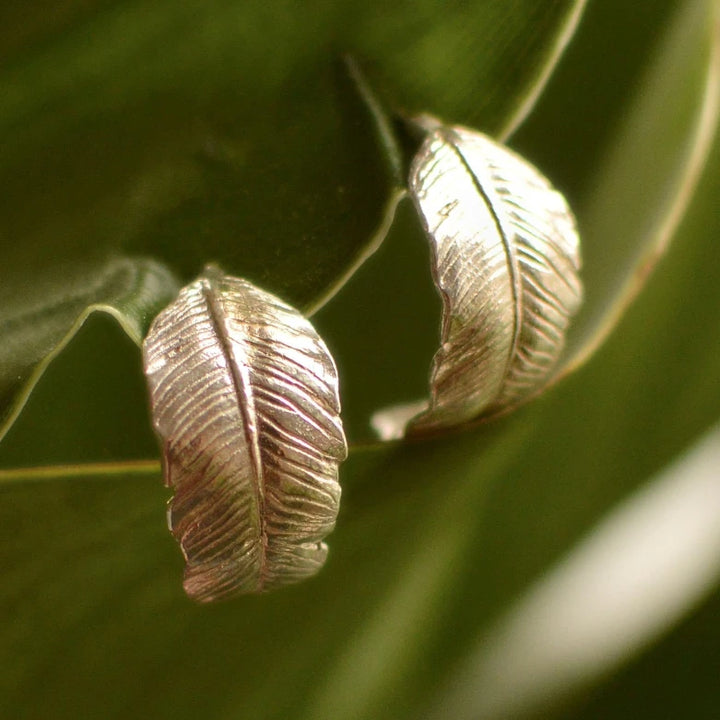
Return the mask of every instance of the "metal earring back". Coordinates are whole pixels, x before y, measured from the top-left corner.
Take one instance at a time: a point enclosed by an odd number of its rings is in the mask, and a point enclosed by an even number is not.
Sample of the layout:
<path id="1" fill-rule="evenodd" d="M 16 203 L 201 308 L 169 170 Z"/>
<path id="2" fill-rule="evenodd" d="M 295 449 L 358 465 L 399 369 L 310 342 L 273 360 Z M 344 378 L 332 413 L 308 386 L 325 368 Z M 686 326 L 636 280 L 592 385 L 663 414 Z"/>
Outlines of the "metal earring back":
<path id="1" fill-rule="evenodd" d="M 186 558 L 184 587 L 190 598 L 205 602 L 276 588 L 312 576 L 324 563 L 328 549 L 322 539 L 333 529 L 339 506 L 338 466 L 348 453 L 341 422 L 337 372 L 331 355 L 311 324 L 297 311 L 273 295 L 210 266 L 200 278 L 182 289 L 177 299 L 155 318 L 142 348 L 153 422 L 163 448 L 165 483 L 175 491 L 168 508 L 169 525 Z"/>

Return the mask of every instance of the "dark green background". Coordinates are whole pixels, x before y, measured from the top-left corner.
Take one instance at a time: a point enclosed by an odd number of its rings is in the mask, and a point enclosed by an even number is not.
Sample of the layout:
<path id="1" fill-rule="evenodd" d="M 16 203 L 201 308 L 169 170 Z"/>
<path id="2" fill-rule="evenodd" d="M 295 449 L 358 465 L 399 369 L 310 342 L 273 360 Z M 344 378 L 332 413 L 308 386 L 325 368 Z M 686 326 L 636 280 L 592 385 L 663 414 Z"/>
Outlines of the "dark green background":
<path id="1" fill-rule="evenodd" d="M 340 365 L 345 424 L 357 445 L 342 470 L 343 503 L 327 566 L 316 579 L 284 591 L 210 607 L 196 607 L 181 594 L 181 556 L 164 525 L 165 491 L 155 464 L 125 462 L 158 458 L 148 419 L 138 348 L 106 314 L 94 314 L 45 373 L 0 449 L 0 715 L 16 718 L 415 718 L 442 701 L 444 689 L 495 620 L 552 570 L 606 514 L 644 486 L 719 419 L 720 271 L 717 249 L 720 152 L 716 146 L 671 250 L 608 340 L 587 364 L 510 417 L 430 441 L 383 446 L 367 444 L 369 414 L 384 404 L 422 396 L 438 331 L 439 309 L 427 268 L 427 249 L 409 205 L 403 202 L 385 242 L 314 319 Z M 174 284 L 168 275 L 143 302 L 119 302 L 97 284 L 117 255 L 150 256 L 184 282 L 213 259 L 299 304 L 314 304 L 367 246 L 391 198 L 394 181 L 372 114 L 346 72 L 340 54 L 352 51 L 391 126 L 402 112 L 426 111 L 494 133 L 508 129 L 537 81 L 571 2 L 485 2 L 365 4 L 199 3 L 98 2 L 6 4 L 0 12 L 3 56 L 0 169 L 0 329 L 7 358 L 18 338 L 33 341 L 29 373 L 71 326 L 57 306 L 63 292 L 113 304 L 140 326 Z M 597 338 L 603 319 L 625 305 L 637 266 L 653 255 L 664 214 L 684 187 L 708 65 L 710 3 L 699 0 L 634 4 L 594 1 L 536 109 L 510 143 L 539 165 L 575 206 L 584 241 L 587 306 L 571 337 L 569 359 Z M 648 650 L 627 647 L 624 662 L 569 686 L 526 714 L 537 718 L 715 718 L 720 692 L 715 678 L 719 657 L 716 589 L 692 615 L 646 639 Z M 23 384 L 7 372 L 1 377 L 15 399 Z"/>

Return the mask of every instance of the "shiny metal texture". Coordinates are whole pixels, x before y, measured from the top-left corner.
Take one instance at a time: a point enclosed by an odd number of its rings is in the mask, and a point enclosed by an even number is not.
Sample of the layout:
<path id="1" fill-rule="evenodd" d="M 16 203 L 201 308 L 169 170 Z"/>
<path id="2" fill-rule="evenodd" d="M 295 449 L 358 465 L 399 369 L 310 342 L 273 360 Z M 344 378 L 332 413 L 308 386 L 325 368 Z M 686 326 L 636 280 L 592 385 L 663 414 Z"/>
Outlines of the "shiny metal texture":
<path id="1" fill-rule="evenodd" d="M 209 267 L 203 276 L 180 291 L 179 298 L 155 318 L 143 346 L 144 364 L 150 393 L 152 420 L 163 447 L 165 483 L 175 491 L 168 510 L 169 525 L 186 558 L 184 587 L 188 595 L 197 601 L 211 601 L 275 588 L 310 577 L 323 565 L 328 551 L 323 539 L 334 527 L 340 500 L 338 466 L 348 453 L 340 417 L 337 370 L 327 348 L 310 323 L 299 312 L 272 295 L 246 282 Z"/>
<path id="2" fill-rule="evenodd" d="M 575 220 L 565 199 L 538 170 L 518 155 L 488 137 L 467 128 L 438 126 L 428 134 L 410 169 L 409 191 L 423 222 L 431 247 L 433 276 L 443 300 L 441 345 L 432 362 L 430 406 L 410 421 L 406 432 L 426 432 L 500 412 L 525 400 L 545 384 L 563 348 L 568 323 L 582 302 L 579 243 Z"/>

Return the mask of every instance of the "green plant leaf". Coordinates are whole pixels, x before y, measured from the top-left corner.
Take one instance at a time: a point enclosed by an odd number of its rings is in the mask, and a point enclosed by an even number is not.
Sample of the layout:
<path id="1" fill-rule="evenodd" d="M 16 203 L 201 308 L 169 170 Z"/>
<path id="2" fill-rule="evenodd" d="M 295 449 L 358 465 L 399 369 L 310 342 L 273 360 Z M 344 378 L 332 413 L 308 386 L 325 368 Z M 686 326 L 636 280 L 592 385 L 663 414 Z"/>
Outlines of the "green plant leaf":
<path id="1" fill-rule="evenodd" d="M 165 527 L 159 468 L 156 461 L 0 470 L 0 618 L 0 715 L 15 718 L 257 718 L 402 720 L 421 716 L 473 654 L 497 618 L 522 597 L 604 517 L 718 420 L 717 359 L 720 355 L 720 271 L 714 240 L 720 231 L 716 209 L 720 186 L 720 147 L 718 143 L 678 238 L 639 298 L 592 361 L 533 404 L 498 422 L 434 441 L 355 450 L 342 472 L 343 504 L 327 567 L 316 579 L 286 591 L 202 609 L 190 603 L 181 592 L 182 559 Z M 403 205 L 398 215 L 398 236 L 407 246 L 391 238 L 346 289 L 364 284 L 372 291 L 354 308 L 345 291 L 318 318 L 332 328 L 330 309 L 341 308 L 356 345 L 345 345 L 335 329 L 327 339 L 344 349 L 340 360 L 346 409 L 360 419 L 365 395 L 377 405 L 376 379 L 402 393 L 425 377 L 436 330 L 427 323 L 408 346 L 415 317 L 436 302 L 413 217 Z M 53 395 L 53 372 L 83 375 L 83 349 L 95 346 L 98 358 L 111 322 L 95 316 L 41 381 Z M 51 437 L 63 419 L 63 403 L 48 413 L 42 403 L 25 413 L 28 443 L 13 460 L 24 464 L 33 458 L 31 439 Z M 81 426 L 94 395 L 86 387 L 87 399 L 66 407 L 69 429 L 51 462 L 61 459 Z M 108 460 L 121 457 L 122 435 L 141 411 L 138 393 L 128 397 L 129 415 L 119 418 Z M 383 337 L 373 322 L 395 297 L 400 315 L 379 317 L 393 330 Z M 597 57 L 625 50 L 602 35 Z M 566 138 L 560 133 L 541 137 L 560 154 Z M 409 274 L 399 282 L 383 263 L 389 259 Z M 617 21 L 627 7 L 596 3 Z M 630 43 L 644 39 L 642 22 L 626 40 Z M 665 678 L 648 673 L 647 693 Z M 418 353 L 427 339 L 428 359 L 423 366 Z M 595 147 L 588 137 L 572 153 Z M 86 446 L 73 460 L 94 457 Z M 93 412 L 103 414 L 104 394 Z M 547 719 L 545 707 L 535 717 Z"/>
<path id="2" fill-rule="evenodd" d="M 106 312 L 91 313 L 65 349 L 51 363 L 39 379 L 18 418 L 9 429 L 0 446 L 0 468 L 48 466 L 80 463 L 148 459 L 158 456 L 158 444 L 149 416 L 147 387 L 137 346 L 119 329 L 117 321 Z"/>
<path id="3" fill-rule="evenodd" d="M 679 718 L 683 717 L 695 720 L 713 720 L 717 711 L 717 669 L 720 663 L 720 588 L 716 588 L 712 596 L 707 600 L 667 636 L 613 677 L 609 678 L 588 697 L 578 698 L 553 716 L 561 720 L 599 720 L 611 717 L 616 720 L 653 720 L 658 717 Z"/>
<path id="4" fill-rule="evenodd" d="M 592 281 L 587 283 L 585 304 L 570 333 L 560 375 L 570 372 L 586 361 L 606 338 L 649 277 L 657 262 L 667 249 L 688 206 L 711 148 L 720 110 L 720 39 L 717 28 L 720 18 L 720 5 L 711 1 L 683 3 L 652 65 L 640 82 L 637 97 L 610 150 L 606 155 L 577 211 L 584 234 L 584 262 Z M 666 112 L 671 105 L 676 111 Z"/>
<path id="5" fill-rule="evenodd" d="M 701 0 L 676 4 L 674 13 L 660 7 L 667 25 L 659 38 L 642 36 L 647 20 L 644 14 L 635 17 L 636 30 L 618 38 L 617 55 L 605 62 L 607 47 L 595 45 L 595 55 L 581 66 L 586 104 L 577 106 L 576 78 L 564 78 L 566 92 L 550 87 L 556 102 L 546 110 L 552 121 L 544 117 L 542 103 L 518 139 L 518 146 L 531 161 L 545 154 L 547 163 L 538 166 L 554 181 L 554 164 L 586 158 L 599 159 L 600 167 L 587 170 L 589 179 L 567 171 L 560 173 L 559 188 L 564 191 L 579 219 L 583 260 L 581 275 L 586 291 L 585 304 L 571 325 L 565 359 L 557 378 L 576 368 L 598 348 L 650 274 L 651 266 L 666 248 L 687 205 L 709 151 L 718 116 L 718 62 L 720 46 L 713 21 L 716 4 Z M 380 408 L 411 402 L 427 396 L 430 361 L 437 347 L 441 307 L 429 277 L 427 241 L 413 211 L 402 204 L 387 242 L 316 319 L 318 328 L 332 347 L 341 369 L 346 425 L 350 438 L 365 439 L 370 435 L 368 419 Z M 558 108 L 576 113 L 575 122 L 586 123 L 586 114 L 600 113 L 602 108 L 593 107 L 595 86 L 612 85 L 615 91 L 600 94 L 615 114 L 615 132 L 601 142 L 590 118 L 585 134 L 575 137 L 571 146 L 551 124 L 557 122 Z M 641 40 L 652 46 L 645 54 L 649 62 L 618 78 L 613 65 Z M 626 3 L 603 4 L 604 20 L 596 25 L 614 26 L 626 21 Z M 567 61 L 574 64 L 573 52 L 593 42 L 593 25 L 582 25 Z M 662 107 L 677 102 L 678 112 L 666 113 Z M 613 100 L 626 99 L 621 112 L 612 106 Z M 589 66 L 595 68 L 591 84 L 587 78 Z M 545 133 L 531 131 L 536 121 Z"/>
<path id="6" fill-rule="evenodd" d="M 15 294 L 6 286 L 0 292 L 0 335 L 3 341 L 0 347 L 0 441 L 17 417 L 34 386 L 49 364 L 63 349 L 92 312 L 103 312 L 113 316 L 136 345 L 140 345 L 150 321 L 158 311 L 172 300 L 178 289 L 177 282 L 165 267 L 151 260 L 115 259 L 99 265 L 76 264 L 70 267 L 57 268 L 54 276 L 42 276 L 33 280 L 33 294 Z"/>
<path id="7" fill-rule="evenodd" d="M 717 469 L 720 465 L 720 424 L 681 458 L 615 508 L 570 554 L 549 570 L 487 630 L 439 700 L 432 718 L 481 719 L 538 716 L 624 662 L 697 605 L 720 580 L 720 487 L 717 482 Z"/>
<path id="8" fill-rule="evenodd" d="M 448 686 L 455 682 L 455 691 L 436 696 L 437 705 L 446 709 L 456 701 L 456 717 L 491 718 L 587 718 L 581 696 L 675 626 L 711 590 L 716 592 L 720 568 L 717 528 L 716 467 L 717 427 L 683 458 L 653 477 L 697 432 L 716 420 L 720 389 L 716 381 L 720 334 L 713 319 L 720 310 L 720 300 L 706 269 L 715 253 L 712 240 L 719 228 L 715 207 L 720 184 L 720 142 L 716 142 L 698 193 L 673 248 L 646 291 L 594 362 L 556 392 L 576 408 L 563 419 L 542 414 L 539 423 L 551 423 L 540 432 L 551 446 L 519 473 L 526 481 L 506 478 L 497 490 L 497 504 L 488 502 L 487 517 L 501 517 L 484 536 L 486 553 L 511 552 L 516 565 L 484 580 L 511 587 L 492 606 L 502 612 L 477 634 L 476 645 L 448 675 Z M 609 540 L 620 543 L 605 558 L 606 566 L 591 570 L 583 561 L 596 559 Z M 594 611 L 589 599 L 578 595 L 557 626 L 568 591 L 591 594 L 595 583 Z M 518 587 L 516 579 L 534 566 L 535 582 L 527 589 Z M 639 566 L 623 581 L 617 569 L 633 560 Z M 587 386 L 598 392 L 592 403 L 576 403 Z M 652 717 L 627 702 L 627 717 Z M 652 533 L 659 532 L 664 522 L 663 546 L 657 534 L 653 540 L 654 560 L 647 543 Z M 578 528 L 597 523 L 590 537 L 582 538 Z M 574 463 L 568 457 L 573 447 L 583 456 Z M 502 515 L 502 508 L 511 509 L 516 525 Z M 571 547 L 576 538 L 581 540 L 570 556 L 561 546 Z M 642 660 L 648 686 L 652 686 L 648 664 Z M 580 710 L 564 711 L 569 697 Z M 597 514 L 602 506 L 613 510 L 604 518 Z M 597 414 L 605 415 L 607 426 L 598 423 Z M 623 496 L 640 486 L 628 500 Z M 582 643 L 574 632 L 585 633 Z M 636 536 L 622 538 L 624 530 Z M 593 695 L 602 699 L 603 689 Z"/>
<path id="9" fill-rule="evenodd" d="M 720 334 L 716 321 L 720 272 L 712 239 L 720 229 L 715 207 L 720 184 L 720 143 L 679 239 L 645 291 L 595 359 L 539 401 L 503 421 L 444 439 L 354 452 L 343 471 L 344 500 L 327 567 L 316 579 L 287 591 L 212 607 L 197 607 L 183 597 L 180 585 L 182 561 L 164 525 L 158 464 L 9 471 L 0 476 L 0 566 L 4 579 L 0 610 L 5 621 L 0 642 L 0 708 L 8 717 L 121 717 L 151 713 L 154 717 L 363 718 L 415 718 L 473 650 L 502 609 L 529 587 L 615 505 L 663 467 L 718 417 L 720 390 L 716 381 Z M 687 278 L 693 278 L 693 293 L 687 293 Z"/>
<path id="10" fill-rule="evenodd" d="M 45 2 L 0 7 L 3 69 L 0 73 L 0 126 L 4 141 L 0 161 L 0 242 L 3 252 L 0 280 L 3 296 L 21 308 L 43 308 L 44 325 L 24 323 L 31 350 L 19 352 L 14 341 L 6 347 L 14 356 L 0 364 L 0 414 L 8 426 L 41 370 L 66 342 L 94 303 L 106 303 L 128 329 L 139 321 L 128 308 L 105 297 L 102 287 L 117 255 L 149 256 L 185 282 L 195 276 L 210 259 L 307 310 L 322 304 L 384 238 L 399 200 L 397 154 L 386 108 L 427 108 L 494 128 L 515 125 L 533 103 L 576 25 L 585 0 L 559 0 L 545 5 L 526 0 L 516 7 L 502 2 L 441 7 L 432 1 L 412 8 L 412 23 L 407 23 L 407 6 L 348 2 L 307 4 L 215 1 L 109 3 L 78 0 L 47 8 Z M 3 303 L 0 324 L 17 324 L 19 316 Z M 370 84 L 382 87 L 385 108 L 375 97 Z"/>

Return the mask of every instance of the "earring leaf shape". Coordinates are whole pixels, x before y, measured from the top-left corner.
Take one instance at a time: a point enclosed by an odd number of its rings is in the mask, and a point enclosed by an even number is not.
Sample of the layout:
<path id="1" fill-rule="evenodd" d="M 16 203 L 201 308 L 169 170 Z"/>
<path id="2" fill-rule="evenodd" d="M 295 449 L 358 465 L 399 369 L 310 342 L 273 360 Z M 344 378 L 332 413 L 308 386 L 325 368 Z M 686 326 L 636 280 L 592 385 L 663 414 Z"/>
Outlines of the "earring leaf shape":
<path id="1" fill-rule="evenodd" d="M 437 125 L 429 133 L 415 157 L 410 170 L 409 191 L 423 223 L 430 245 L 433 278 L 444 302 L 440 346 L 432 362 L 430 402 L 407 423 L 408 413 L 389 411 L 376 414 L 373 424 L 387 437 L 432 431 L 503 411 L 527 399 L 546 383 L 562 350 L 569 321 L 582 302 L 579 243 L 574 217 L 564 198 L 535 167 L 516 154 L 481 133 L 466 128 Z"/>
<path id="2" fill-rule="evenodd" d="M 323 539 L 334 527 L 339 505 L 338 465 L 348 454 L 339 412 L 338 379 L 332 356 L 312 326 L 299 312 L 269 293 L 209 266 L 203 276 L 180 291 L 179 297 L 154 320 L 142 349 L 149 390 L 153 424 L 163 446 L 165 483 L 175 491 L 168 508 L 168 523 L 186 558 L 184 589 L 191 598 L 205 602 L 276 588 L 311 576 L 323 565 L 328 551 Z"/>

